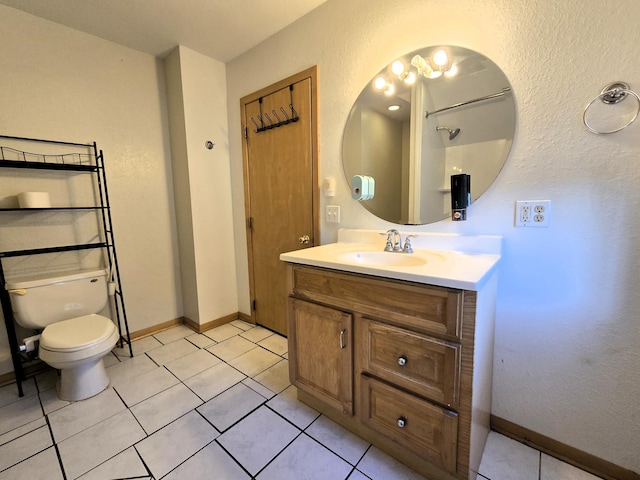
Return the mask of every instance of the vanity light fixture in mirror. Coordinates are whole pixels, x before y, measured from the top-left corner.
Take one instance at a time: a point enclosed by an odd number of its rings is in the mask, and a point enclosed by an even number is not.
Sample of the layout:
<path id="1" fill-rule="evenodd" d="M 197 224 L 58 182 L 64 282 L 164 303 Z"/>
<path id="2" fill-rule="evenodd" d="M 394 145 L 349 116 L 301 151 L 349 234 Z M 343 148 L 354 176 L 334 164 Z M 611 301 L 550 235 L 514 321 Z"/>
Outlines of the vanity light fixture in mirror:
<path id="1" fill-rule="evenodd" d="M 450 176 L 462 173 L 471 175 L 471 198 L 474 202 L 494 181 L 508 156 L 514 138 L 516 111 L 511 86 L 501 69 L 487 57 L 468 49 L 455 46 L 436 46 L 422 49 L 403 55 L 373 77 L 356 100 L 347 120 L 343 138 L 343 166 L 348 185 L 356 174 L 370 176 L 375 180 L 376 189 L 373 199 L 360 202 L 367 210 L 384 220 L 399 224 L 425 224 L 442 220 L 451 216 Z"/>

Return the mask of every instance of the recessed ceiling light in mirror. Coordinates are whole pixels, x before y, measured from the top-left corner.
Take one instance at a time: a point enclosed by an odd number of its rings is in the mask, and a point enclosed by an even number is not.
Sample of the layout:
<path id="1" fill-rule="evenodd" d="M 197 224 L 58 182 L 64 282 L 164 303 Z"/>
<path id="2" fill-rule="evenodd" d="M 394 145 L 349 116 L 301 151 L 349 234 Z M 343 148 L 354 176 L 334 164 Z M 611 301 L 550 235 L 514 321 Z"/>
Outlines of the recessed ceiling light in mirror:
<path id="1" fill-rule="evenodd" d="M 388 108 L 389 111 L 396 111 L 400 109 L 400 106 L 398 105 L 390 105 Z"/>

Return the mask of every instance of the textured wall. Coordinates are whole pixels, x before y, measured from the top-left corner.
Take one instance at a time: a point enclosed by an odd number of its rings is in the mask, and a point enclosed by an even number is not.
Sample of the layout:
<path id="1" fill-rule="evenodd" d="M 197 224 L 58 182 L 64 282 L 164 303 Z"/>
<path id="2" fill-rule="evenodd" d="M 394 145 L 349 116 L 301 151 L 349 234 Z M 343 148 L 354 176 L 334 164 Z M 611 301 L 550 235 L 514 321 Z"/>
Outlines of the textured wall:
<path id="1" fill-rule="evenodd" d="M 239 98 L 316 63 L 320 69 L 320 179 L 330 175 L 337 179 L 337 195 L 329 201 L 342 207 L 342 226 L 387 229 L 390 225 L 375 218 L 350 198 L 341 165 L 342 128 L 355 97 L 374 74 L 401 54 L 426 45 L 454 44 L 473 49 L 491 58 L 505 72 L 514 90 L 518 112 L 516 135 L 510 157 L 496 183 L 468 210 L 468 222 L 444 221 L 413 230 L 495 234 L 505 237 L 499 287 L 493 395 L 493 414 L 635 471 L 640 471 L 640 384 L 637 373 L 640 369 L 640 295 L 636 289 L 640 279 L 640 192 L 636 185 L 640 179 L 640 121 L 620 133 L 600 137 L 587 132 L 581 122 L 582 109 L 608 82 L 623 80 L 640 90 L 636 19 L 640 17 L 640 3 L 635 0 L 562 1 L 528 0 L 330 0 L 315 11 L 227 65 L 230 114 L 230 139 L 235 217 L 240 309 L 248 313 L 248 279 L 244 235 Z M 514 200 L 550 199 L 553 203 L 551 226 L 545 229 L 513 228 Z M 336 236 L 335 226 L 322 223 L 322 243 L 333 242 Z"/>
<path id="2" fill-rule="evenodd" d="M 182 313 L 168 136 L 165 106 L 164 80 L 161 62 L 155 58 L 0 5 L 0 17 L 7 28 L 0 28 L 0 134 L 78 142 L 96 141 L 104 153 L 117 249 L 130 329 L 136 331 L 179 317 Z M 12 370 L 4 328 L 0 328 L 0 374 Z"/>

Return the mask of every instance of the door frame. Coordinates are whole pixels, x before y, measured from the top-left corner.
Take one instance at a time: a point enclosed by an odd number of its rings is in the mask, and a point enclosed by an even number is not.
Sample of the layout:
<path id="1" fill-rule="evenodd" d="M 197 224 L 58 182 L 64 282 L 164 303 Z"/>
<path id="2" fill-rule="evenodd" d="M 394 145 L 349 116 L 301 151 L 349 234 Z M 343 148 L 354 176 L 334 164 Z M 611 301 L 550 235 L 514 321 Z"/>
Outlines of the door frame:
<path id="1" fill-rule="evenodd" d="M 251 201 L 249 175 L 249 165 L 247 139 L 247 129 L 253 127 L 248 125 L 245 116 L 245 106 L 257 100 L 274 92 L 306 79 L 310 79 L 311 87 L 311 145 L 312 167 L 312 219 L 311 246 L 316 245 L 316 239 L 319 238 L 320 216 L 319 150 L 318 133 L 318 65 L 309 68 L 250 94 L 240 99 L 242 138 L 244 199 L 245 211 L 245 227 L 247 246 L 250 299 L 250 315 L 248 320 L 252 323 L 256 324 L 254 304 L 255 300 L 255 284 L 253 258 L 253 244 L 249 220 L 251 216 Z"/>

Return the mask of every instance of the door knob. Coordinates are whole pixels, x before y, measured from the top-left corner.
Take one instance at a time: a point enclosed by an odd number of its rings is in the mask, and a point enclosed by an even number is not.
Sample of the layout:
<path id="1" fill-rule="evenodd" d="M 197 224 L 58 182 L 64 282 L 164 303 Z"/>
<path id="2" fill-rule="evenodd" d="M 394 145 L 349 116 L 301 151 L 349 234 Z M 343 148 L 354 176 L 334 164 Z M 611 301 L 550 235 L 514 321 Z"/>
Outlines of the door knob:
<path id="1" fill-rule="evenodd" d="M 310 239 L 309 235 L 304 235 L 300 237 L 299 238 L 299 243 L 305 245 L 309 244 L 310 243 Z"/>

